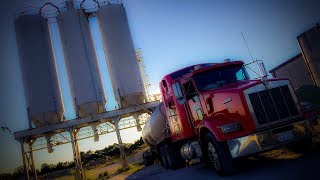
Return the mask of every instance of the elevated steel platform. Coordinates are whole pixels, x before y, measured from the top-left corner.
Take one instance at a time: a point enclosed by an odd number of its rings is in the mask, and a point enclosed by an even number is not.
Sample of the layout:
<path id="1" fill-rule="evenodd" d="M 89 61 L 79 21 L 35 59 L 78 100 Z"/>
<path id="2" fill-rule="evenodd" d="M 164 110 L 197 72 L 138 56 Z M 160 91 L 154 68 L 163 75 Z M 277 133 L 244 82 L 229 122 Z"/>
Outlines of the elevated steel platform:
<path id="1" fill-rule="evenodd" d="M 14 134 L 15 139 L 19 141 L 19 140 L 29 138 L 37 138 L 41 136 L 46 133 L 57 131 L 65 130 L 69 128 L 75 128 L 79 129 L 86 126 L 89 126 L 90 123 L 97 122 L 109 119 L 110 120 L 113 118 L 117 117 L 124 118 L 132 115 L 132 113 L 143 111 L 148 112 L 146 113 L 150 112 L 158 106 L 160 102 L 158 101 L 152 101 L 154 102 L 149 102 L 144 104 L 126 108 L 114 110 L 115 111 L 108 111 L 103 113 L 90 116 L 82 118 L 75 119 L 62 122 L 62 123 L 50 125 L 38 128 L 30 129 L 25 130 L 16 132 Z"/>
<path id="2" fill-rule="evenodd" d="M 47 148 L 49 153 L 53 153 L 53 146 L 57 146 L 68 143 L 71 143 L 72 147 L 76 171 L 75 176 L 76 179 L 86 179 L 84 170 L 82 166 L 81 158 L 78 146 L 78 141 L 84 139 L 94 137 L 94 141 L 99 140 L 99 135 L 100 135 L 112 132 L 116 132 L 119 144 L 120 154 L 120 159 L 123 167 L 127 167 L 127 164 L 120 134 L 120 130 L 130 128 L 135 126 L 139 129 L 141 129 L 141 125 L 147 121 L 146 117 L 141 121 L 139 118 L 141 114 L 150 113 L 159 105 L 160 101 L 149 102 L 131 107 L 124 108 L 92 115 L 87 117 L 73 119 L 59 123 L 37 128 L 20 131 L 14 133 L 15 139 L 21 143 L 22 154 L 26 177 L 28 179 L 37 179 L 37 173 L 34 161 L 34 151 L 35 151 Z M 87 127 L 88 125 L 90 133 L 79 133 L 81 128 Z M 105 129 L 97 127 L 101 124 L 106 124 Z M 133 119 L 122 121 L 120 120 L 132 116 Z M 60 135 L 59 141 L 54 136 Z M 37 139 L 41 139 L 40 143 L 37 143 Z M 67 137 L 66 133 L 71 136 Z"/>

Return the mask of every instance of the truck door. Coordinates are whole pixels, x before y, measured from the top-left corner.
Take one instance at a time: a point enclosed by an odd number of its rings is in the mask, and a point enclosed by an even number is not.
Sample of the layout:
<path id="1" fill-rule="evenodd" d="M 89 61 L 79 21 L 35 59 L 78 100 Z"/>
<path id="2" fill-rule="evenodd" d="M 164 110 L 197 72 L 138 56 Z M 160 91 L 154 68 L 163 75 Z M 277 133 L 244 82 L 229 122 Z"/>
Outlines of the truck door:
<path id="1" fill-rule="evenodd" d="M 184 90 L 186 97 L 186 103 L 188 107 L 189 114 L 189 118 L 190 117 L 196 132 L 198 132 L 197 128 L 198 129 L 200 124 L 203 119 L 203 112 L 200 101 L 199 96 L 199 94 L 196 89 L 193 82 L 191 80 L 184 84 Z"/>

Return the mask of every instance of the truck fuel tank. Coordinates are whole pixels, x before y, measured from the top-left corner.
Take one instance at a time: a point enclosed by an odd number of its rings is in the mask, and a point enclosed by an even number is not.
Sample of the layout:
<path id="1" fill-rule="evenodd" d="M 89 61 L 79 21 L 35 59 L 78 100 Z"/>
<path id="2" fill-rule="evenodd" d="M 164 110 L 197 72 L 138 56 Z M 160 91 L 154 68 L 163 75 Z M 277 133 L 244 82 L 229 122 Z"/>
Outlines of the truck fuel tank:
<path id="1" fill-rule="evenodd" d="M 186 160 L 190 160 L 194 159 L 199 158 L 201 157 L 202 153 L 199 142 L 197 141 L 191 141 L 187 143 L 182 146 L 180 150 L 181 156 Z"/>

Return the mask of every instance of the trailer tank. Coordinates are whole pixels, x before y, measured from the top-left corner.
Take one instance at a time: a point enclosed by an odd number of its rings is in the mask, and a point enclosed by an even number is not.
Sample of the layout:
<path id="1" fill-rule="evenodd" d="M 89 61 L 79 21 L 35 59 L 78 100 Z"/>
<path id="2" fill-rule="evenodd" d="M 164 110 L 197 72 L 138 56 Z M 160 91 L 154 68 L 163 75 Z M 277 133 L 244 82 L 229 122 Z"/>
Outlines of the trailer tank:
<path id="1" fill-rule="evenodd" d="M 142 137 L 143 141 L 151 147 L 154 147 L 160 142 L 168 135 L 167 128 L 167 119 L 165 113 L 164 105 L 163 102 L 161 102 L 158 107 L 154 110 L 149 119 L 146 123 L 142 131 Z"/>
<path id="2" fill-rule="evenodd" d="M 29 110 L 29 121 L 32 121 L 36 127 L 39 127 L 56 123 L 62 120 L 63 112 L 63 108 L 57 77 L 52 47 L 51 44 L 48 24 L 45 18 L 39 15 L 22 15 L 15 20 L 15 28 L 18 50 L 20 58 L 20 62 L 24 87 L 24 92 L 26 100 L 26 104 Z"/>
<path id="3" fill-rule="evenodd" d="M 125 10 L 122 4 L 110 4 L 108 3 L 100 8 L 97 12 L 97 16 L 100 28 L 104 49 L 106 53 L 107 58 L 107 62 L 110 74 L 114 92 L 116 99 L 121 107 L 128 107 L 137 104 L 143 103 L 146 98 L 145 97 L 144 87 L 136 55 L 134 46 L 129 27 Z"/>
<path id="4" fill-rule="evenodd" d="M 72 97 L 79 117 L 83 117 L 103 112 L 104 110 L 105 99 L 97 58 L 94 49 L 93 41 L 90 32 L 89 23 L 86 14 L 82 11 L 74 8 L 72 1 L 66 1 L 66 10 L 63 10 L 57 17 L 57 21 L 59 29 L 68 76 Z"/>

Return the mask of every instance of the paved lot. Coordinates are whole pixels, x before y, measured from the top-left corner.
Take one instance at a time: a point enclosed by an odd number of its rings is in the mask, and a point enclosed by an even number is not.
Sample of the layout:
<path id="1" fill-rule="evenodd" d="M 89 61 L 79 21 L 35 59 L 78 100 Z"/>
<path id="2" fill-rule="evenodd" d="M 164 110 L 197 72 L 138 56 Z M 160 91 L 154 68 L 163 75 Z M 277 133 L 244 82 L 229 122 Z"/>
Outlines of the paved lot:
<path id="1" fill-rule="evenodd" d="M 279 149 L 259 155 L 253 158 L 244 159 L 237 162 L 237 171 L 232 177 L 220 177 L 212 170 L 203 164 L 194 165 L 194 166 L 176 170 L 168 170 L 164 169 L 158 164 L 151 166 L 145 168 L 129 176 L 127 179 L 173 179 L 178 180 L 195 179 L 199 180 L 206 179 L 252 179 L 257 180 L 270 179 L 274 180 L 279 179 L 302 179 L 306 180 L 313 179 L 320 179 L 320 147 L 318 144 L 310 150 L 302 153 L 297 153 L 284 149 Z"/>

